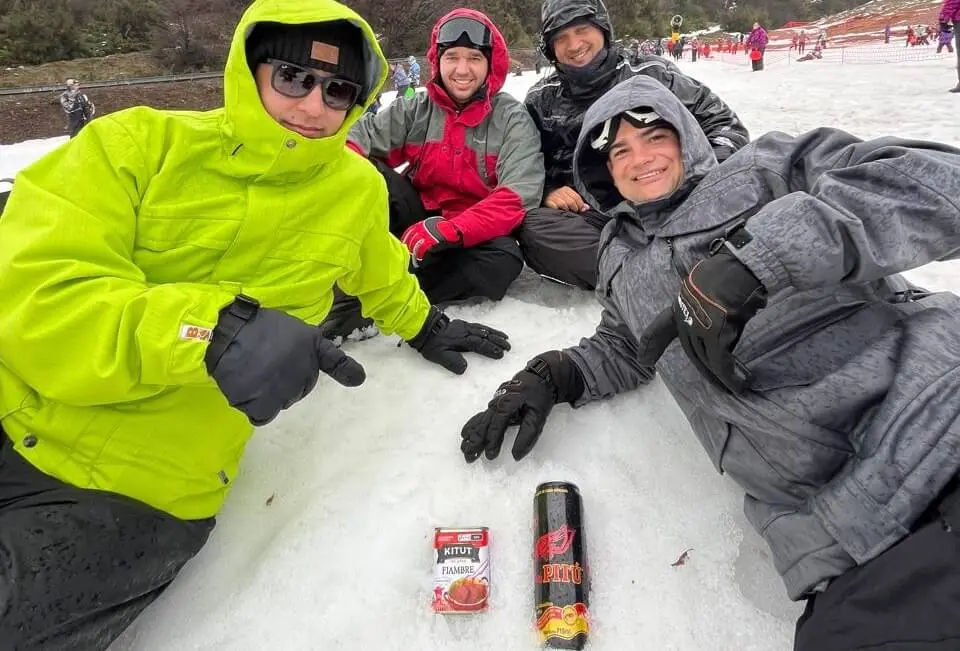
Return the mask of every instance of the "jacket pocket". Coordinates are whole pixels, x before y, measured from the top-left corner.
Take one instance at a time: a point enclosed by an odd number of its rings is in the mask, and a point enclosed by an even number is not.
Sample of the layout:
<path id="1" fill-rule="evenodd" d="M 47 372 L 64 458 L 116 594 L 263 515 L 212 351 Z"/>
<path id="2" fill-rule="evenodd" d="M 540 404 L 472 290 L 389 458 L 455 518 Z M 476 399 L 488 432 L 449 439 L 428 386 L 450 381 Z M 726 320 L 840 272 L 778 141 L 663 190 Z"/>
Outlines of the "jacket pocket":
<path id="1" fill-rule="evenodd" d="M 286 229 L 281 229 L 267 258 L 276 260 L 314 263 L 319 265 L 340 267 L 346 271 L 355 271 L 360 268 L 359 243 L 338 233 L 308 232 Z"/>
<path id="2" fill-rule="evenodd" d="M 237 234 L 240 222 L 236 220 L 199 216 L 187 218 L 166 218 L 141 215 L 138 219 L 136 239 L 135 243 L 137 248 L 157 252 L 165 252 L 184 247 L 209 249 L 223 252 L 230 246 Z"/>

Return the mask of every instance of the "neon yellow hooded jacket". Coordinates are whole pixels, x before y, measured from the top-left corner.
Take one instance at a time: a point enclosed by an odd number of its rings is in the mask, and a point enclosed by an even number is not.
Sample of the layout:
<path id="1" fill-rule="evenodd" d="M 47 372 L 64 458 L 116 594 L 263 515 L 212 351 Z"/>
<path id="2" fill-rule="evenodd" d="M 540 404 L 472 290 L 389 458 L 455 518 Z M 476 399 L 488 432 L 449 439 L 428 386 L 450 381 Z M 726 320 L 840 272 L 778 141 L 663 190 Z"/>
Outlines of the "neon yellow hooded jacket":
<path id="1" fill-rule="evenodd" d="M 225 107 L 207 112 L 174 112 L 138 107 L 93 120 L 76 138 L 20 172 L 0 225 L 0 421 L 20 454 L 42 471 L 75 486 L 115 491 L 187 520 L 213 516 L 221 506 L 252 429 L 244 415 L 230 407 L 204 368 L 205 335 L 216 323 L 218 311 L 240 292 L 315 324 L 330 310 L 334 282 L 361 299 L 364 310 L 384 330 L 411 339 L 424 324 L 430 305 L 407 268 L 408 251 L 389 234 L 386 183 L 371 164 L 345 147 L 346 133 L 366 107 L 354 107 L 336 136 L 310 140 L 285 129 L 265 112 L 245 57 L 244 39 L 258 21 L 302 23 L 349 19 L 366 35 L 367 103 L 375 98 L 386 77 L 386 64 L 370 26 L 351 10 L 331 0 L 258 0 L 244 14 L 233 38 L 224 77 Z"/>

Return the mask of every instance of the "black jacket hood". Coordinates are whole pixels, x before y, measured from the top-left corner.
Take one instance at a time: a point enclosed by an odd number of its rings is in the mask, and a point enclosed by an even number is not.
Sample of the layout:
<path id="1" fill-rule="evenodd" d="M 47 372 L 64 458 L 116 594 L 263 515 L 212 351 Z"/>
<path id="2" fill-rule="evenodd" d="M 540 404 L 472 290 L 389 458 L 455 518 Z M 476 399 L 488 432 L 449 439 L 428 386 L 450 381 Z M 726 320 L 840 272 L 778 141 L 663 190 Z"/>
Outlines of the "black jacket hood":
<path id="1" fill-rule="evenodd" d="M 554 61 L 553 50 L 550 42 L 552 37 L 556 32 L 578 19 L 587 19 L 603 31 L 605 35 L 607 46 L 610 47 L 614 41 L 614 37 L 612 25 L 608 11 L 602 0 L 544 0 L 541 9 L 541 24 L 540 49 L 549 61 Z"/>

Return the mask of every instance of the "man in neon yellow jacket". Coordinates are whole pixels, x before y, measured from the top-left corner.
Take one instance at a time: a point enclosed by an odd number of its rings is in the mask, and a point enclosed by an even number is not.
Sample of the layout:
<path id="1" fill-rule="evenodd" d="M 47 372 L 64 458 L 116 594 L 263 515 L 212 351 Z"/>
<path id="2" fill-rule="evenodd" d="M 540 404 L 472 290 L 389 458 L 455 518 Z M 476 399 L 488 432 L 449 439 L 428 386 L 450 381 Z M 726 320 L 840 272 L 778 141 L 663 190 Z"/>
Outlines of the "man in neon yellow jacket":
<path id="1" fill-rule="evenodd" d="M 0 223 L 0 645 L 4 649 L 104 649 L 166 586 L 206 541 L 254 425 L 264 424 L 312 391 L 321 371 L 347 387 L 362 383 L 365 370 L 320 335 L 316 325 L 330 309 L 334 282 L 361 299 L 364 310 L 386 332 L 396 332 L 427 359 L 461 374 L 466 366 L 461 351 L 498 358 L 510 347 L 503 332 L 448 318 L 431 306 L 408 271 L 407 249 L 388 233 L 386 187 L 376 168 L 344 146 L 347 132 L 377 95 L 386 77 L 386 64 L 369 24 L 333 0 L 256 0 L 238 24 L 225 70 L 225 108 L 207 112 L 165 112 L 139 107 L 93 121 L 78 137 L 21 172 Z"/>

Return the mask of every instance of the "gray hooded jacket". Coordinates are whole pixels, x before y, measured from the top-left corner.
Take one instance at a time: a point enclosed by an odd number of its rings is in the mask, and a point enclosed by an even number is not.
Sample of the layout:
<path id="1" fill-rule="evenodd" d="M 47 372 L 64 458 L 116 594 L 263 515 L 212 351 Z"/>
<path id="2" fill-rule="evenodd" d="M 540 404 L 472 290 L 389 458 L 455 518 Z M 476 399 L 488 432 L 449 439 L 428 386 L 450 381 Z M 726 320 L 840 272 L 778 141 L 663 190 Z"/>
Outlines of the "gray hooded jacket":
<path id="1" fill-rule="evenodd" d="M 825 586 L 829 579 L 880 554 L 903 537 L 960 466 L 960 297 L 950 293 L 929 294 L 913 289 L 896 273 L 953 256 L 960 248 L 960 151 L 935 143 L 886 138 L 865 142 L 841 131 L 823 128 L 797 137 L 775 132 L 760 137 L 719 166 L 696 120 L 668 90 L 654 80 L 639 75 L 620 84 L 589 108 L 573 159 L 578 191 L 590 200 L 590 188 L 582 184 L 584 166 L 606 165 L 589 144 L 589 133 L 608 118 L 630 108 L 648 105 L 674 125 L 680 135 L 685 181 L 670 197 L 645 204 L 620 204 L 602 233 L 597 294 L 605 311 L 595 334 L 567 351 L 584 376 L 586 390 L 578 404 L 633 389 L 652 378 L 654 369 L 640 365 L 643 329 L 677 296 L 679 281 L 733 225 L 744 219 L 752 241 L 738 249 L 725 244 L 766 286 L 770 302 L 747 325 L 735 354 L 752 371 L 752 388 L 741 395 L 727 394 L 703 379 L 675 341 L 655 365 L 715 465 L 744 487 L 746 517 L 766 540 L 791 598 L 798 599 Z"/>

